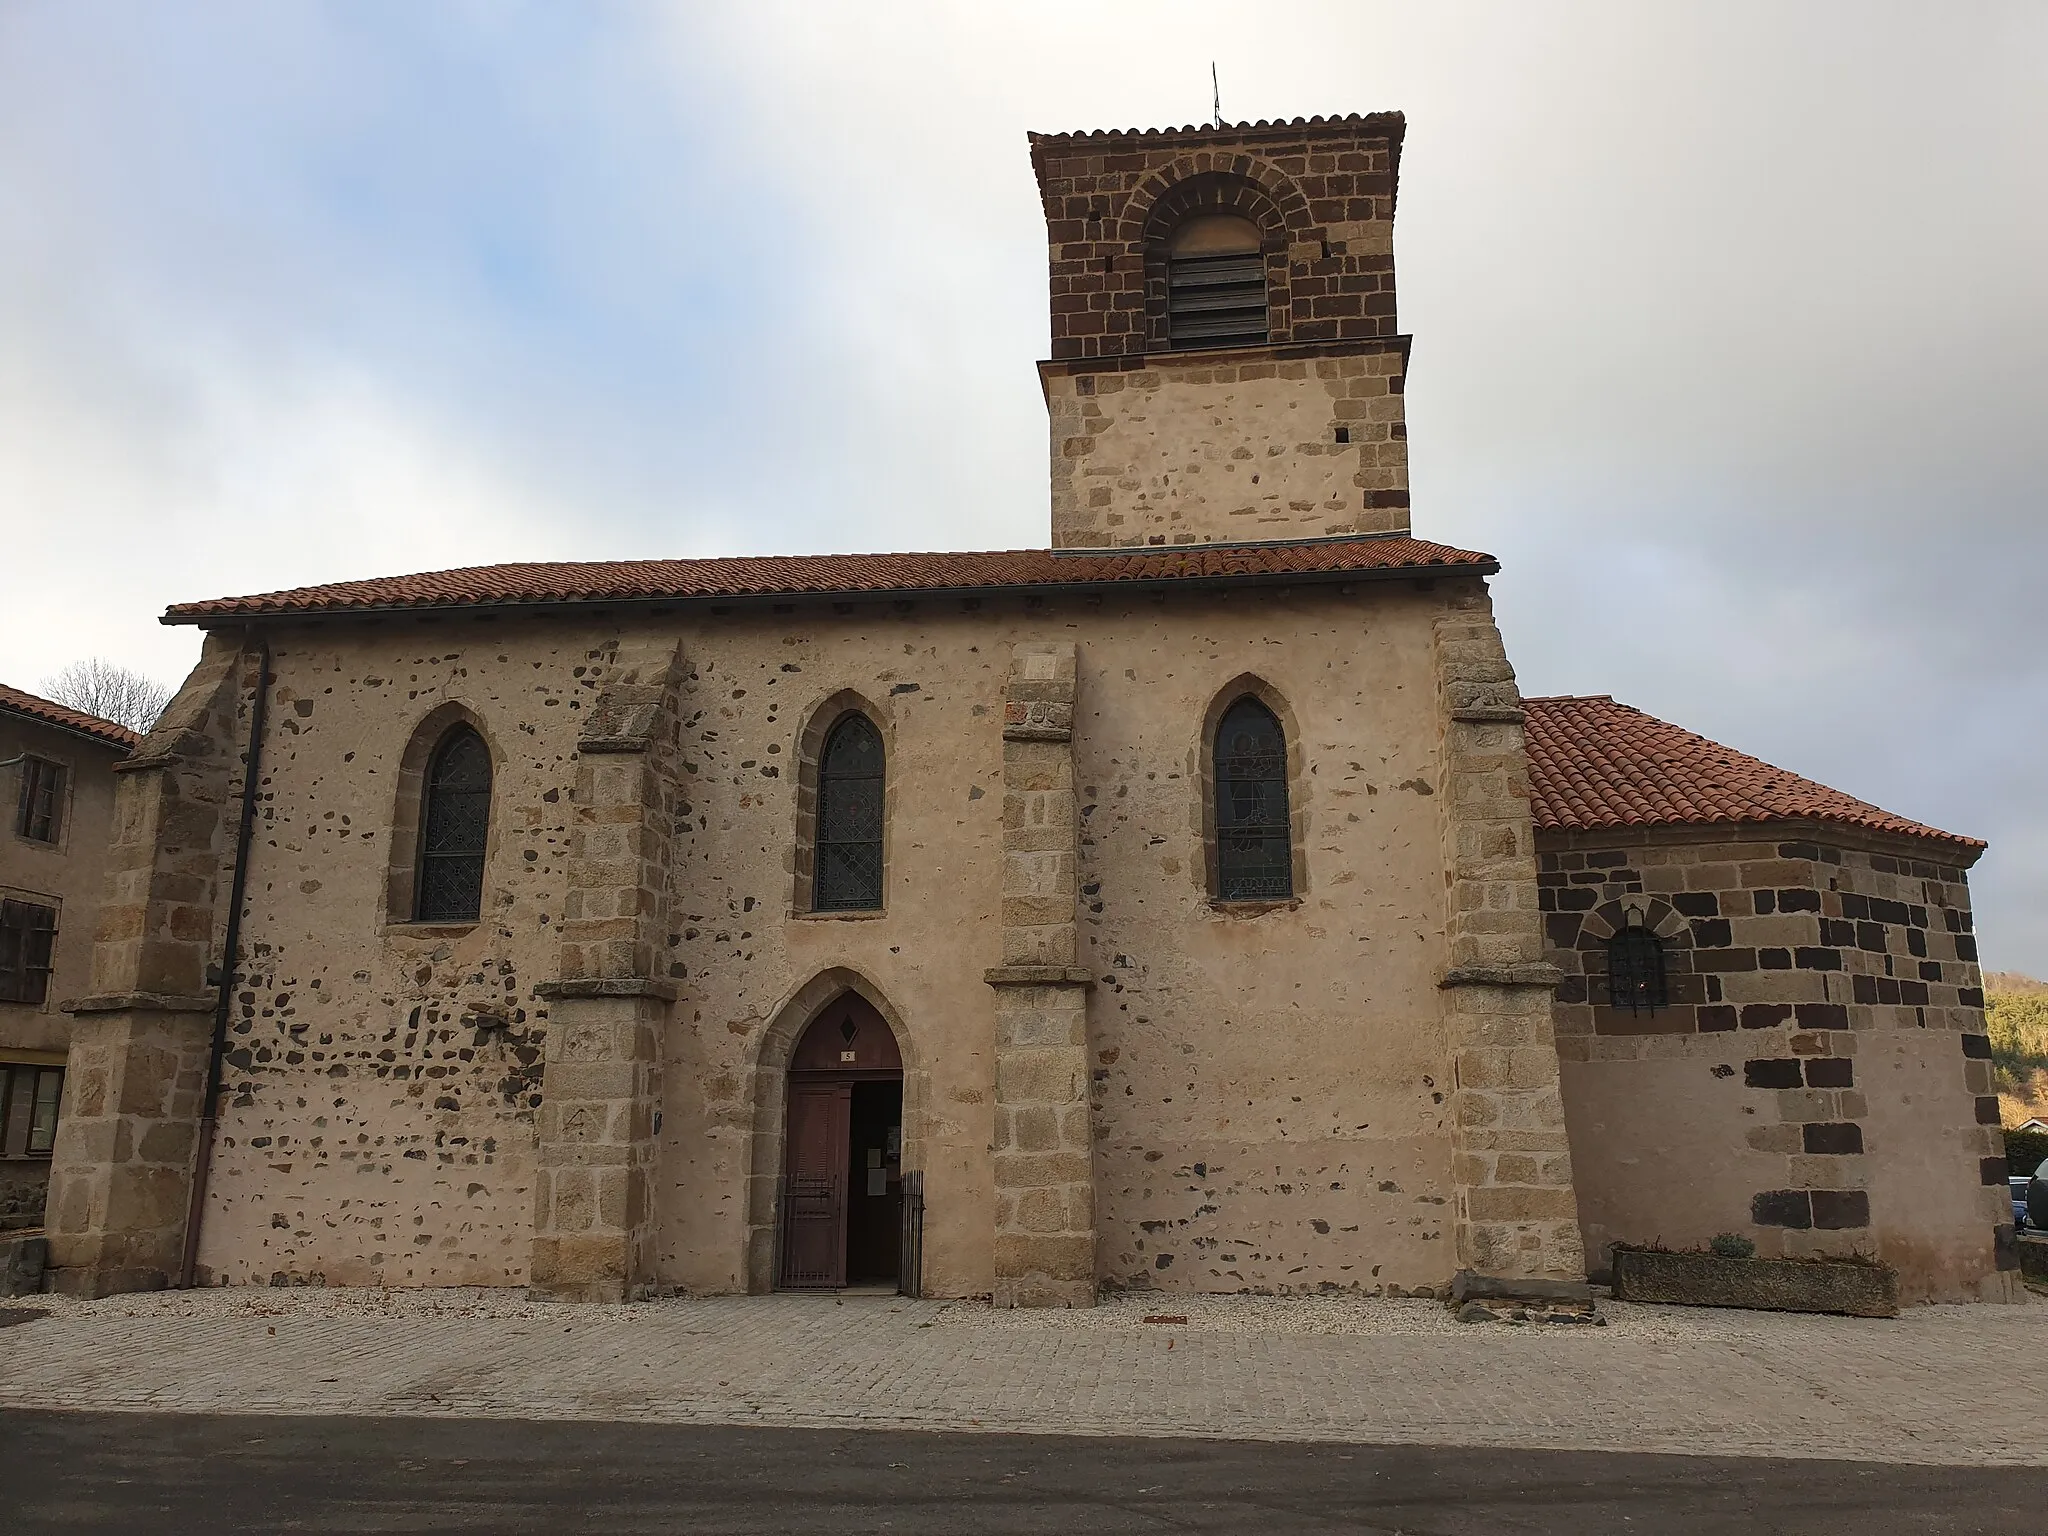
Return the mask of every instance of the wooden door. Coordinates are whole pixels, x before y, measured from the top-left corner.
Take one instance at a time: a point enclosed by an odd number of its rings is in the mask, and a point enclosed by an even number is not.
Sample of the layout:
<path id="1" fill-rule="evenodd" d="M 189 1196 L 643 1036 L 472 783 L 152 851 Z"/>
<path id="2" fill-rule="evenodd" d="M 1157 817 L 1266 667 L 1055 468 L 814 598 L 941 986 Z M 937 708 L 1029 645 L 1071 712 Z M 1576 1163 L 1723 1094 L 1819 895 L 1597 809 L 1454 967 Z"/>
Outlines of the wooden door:
<path id="1" fill-rule="evenodd" d="M 846 1210 L 851 1084 L 794 1084 L 790 1087 L 787 1120 L 787 1149 L 783 1198 L 783 1251 L 781 1285 L 792 1288 L 841 1288 L 846 1282 Z"/>

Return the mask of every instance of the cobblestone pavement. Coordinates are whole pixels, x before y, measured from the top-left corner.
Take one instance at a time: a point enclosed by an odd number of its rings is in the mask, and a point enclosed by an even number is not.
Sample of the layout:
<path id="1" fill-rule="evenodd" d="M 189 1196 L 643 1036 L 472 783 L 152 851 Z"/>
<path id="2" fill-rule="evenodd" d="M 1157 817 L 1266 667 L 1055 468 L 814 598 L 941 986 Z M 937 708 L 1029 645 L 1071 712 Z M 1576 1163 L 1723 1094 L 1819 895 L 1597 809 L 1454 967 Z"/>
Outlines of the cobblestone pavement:
<path id="1" fill-rule="evenodd" d="M 234 1290 L 75 1302 L 39 1297 L 51 1316 L 0 1330 L 0 1407 L 226 1413 L 363 1414 L 1127 1435 L 1810 1457 L 1921 1464 L 2048 1465 L 2048 1427 L 2026 1394 L 2001 1385 L 2031 1378 L 2048 1335 L 2048 1303 L 1917 1308 L 1894 1322 L 1601 1304 L 1609 1326 L 1455 1324 L 1436 1303 L 1354 1299 L 1133 1297 L 1080 1313 L 994 1312 L 984 1305 L 875 1296 L 682 1299 L 621 1307 L 547 1305 L 497 1293 Z"/>

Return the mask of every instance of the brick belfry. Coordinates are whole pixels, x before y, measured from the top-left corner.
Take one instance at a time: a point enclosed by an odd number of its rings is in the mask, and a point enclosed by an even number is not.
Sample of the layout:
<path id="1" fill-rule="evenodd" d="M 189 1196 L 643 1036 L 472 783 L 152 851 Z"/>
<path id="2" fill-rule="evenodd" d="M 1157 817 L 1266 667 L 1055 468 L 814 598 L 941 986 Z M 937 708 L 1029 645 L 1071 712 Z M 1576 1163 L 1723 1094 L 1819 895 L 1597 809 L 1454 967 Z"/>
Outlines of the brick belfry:
<path id="1" fill-rule="evenodd" d="M 1401 389 L 1410 339 L 1397 331 L 1392 234 L 1403 119 L 1396 113 L 1332 120 L 1166 132 L 1032 136 L 1032 151 L 1049 231 L 1051 358 L 1039 367 L 1051 421 L 1051 533 L 1055 549 L 1270 541 L 1407 532 L 1410 519 Z"/>

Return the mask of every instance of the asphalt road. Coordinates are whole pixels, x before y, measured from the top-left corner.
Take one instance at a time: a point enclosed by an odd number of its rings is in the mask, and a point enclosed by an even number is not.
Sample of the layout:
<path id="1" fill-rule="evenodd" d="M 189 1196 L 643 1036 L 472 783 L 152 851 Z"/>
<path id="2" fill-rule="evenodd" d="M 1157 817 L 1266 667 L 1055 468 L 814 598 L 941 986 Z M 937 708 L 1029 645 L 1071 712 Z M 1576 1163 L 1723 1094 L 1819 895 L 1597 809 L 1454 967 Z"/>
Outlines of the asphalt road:
<path id="1" fill-rule="evenodd" d="M 0 1527 L 10 1532 L 421 1532 L 960 1533 L 1254 1532 L 1258 1536 L 1346 1533 L 1779 1532 L 2042 1532 L 2048 1470 L 1921 1468 L 1835 1462 L 1203 1441 L 388 1418 L 198 1416 L 0 1412 Z"/>

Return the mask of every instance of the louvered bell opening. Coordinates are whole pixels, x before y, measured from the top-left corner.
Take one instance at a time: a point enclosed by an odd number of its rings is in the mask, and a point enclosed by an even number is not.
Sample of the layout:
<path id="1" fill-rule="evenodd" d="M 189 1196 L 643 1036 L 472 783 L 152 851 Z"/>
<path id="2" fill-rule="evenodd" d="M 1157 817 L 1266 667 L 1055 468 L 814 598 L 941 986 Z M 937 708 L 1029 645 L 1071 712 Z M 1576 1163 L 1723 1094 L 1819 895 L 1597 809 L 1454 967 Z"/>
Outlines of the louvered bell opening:
<path id="1" fill-rule="evenodd" d="M 1173 348 L 1264 344 L 1268 339 L 1267 295 L 1264 258 L 1260 253 L 1174 257 L 1169 264 L 1169 339 Z"/>

